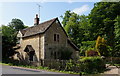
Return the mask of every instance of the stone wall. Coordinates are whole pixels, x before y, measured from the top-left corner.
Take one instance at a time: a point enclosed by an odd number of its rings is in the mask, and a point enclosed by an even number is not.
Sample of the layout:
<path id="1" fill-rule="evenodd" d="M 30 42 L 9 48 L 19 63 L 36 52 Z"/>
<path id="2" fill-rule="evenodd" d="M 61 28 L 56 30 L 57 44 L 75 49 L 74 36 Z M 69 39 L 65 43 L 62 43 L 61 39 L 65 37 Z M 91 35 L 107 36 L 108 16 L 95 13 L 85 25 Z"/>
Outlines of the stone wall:
<path id="1" fill-rule="evenodd" d="M 24 52 L 24 48 L 25 49 L 27 45 L 31 45 L 35 51 L 34 61 L 39 61 L 41 56 L 40 53 L 42 53 L 38 51 L 41 50 L 40 41 L 41 43 L 41 36 L 43 35 L 35 35 L 37 36 L 33 36 L 24 38 L 23 39 L 21 43 L 21 55 L 23 55 L 24 59 L 27 61 L 29 61 L 29 58 L 26 52 Z"/>
<path id="2" fill-rule="evenodd" d="M 19 31 L 17 35 L 18 40 L 19 38 L 19 42 L 21 45 L 22 39 L 22 33 Z"/>
<path id="3" fill-rule="evenodd" d="M 40 59 L 44 59 L 44 46 L 45 48 L 44 43 L 45 40 L 44 39 L 44 34 L 42 34 L 40 38 L 41 38 L 40 41 Z"/>
<path id="4" fill-rule="evenodd" d="M 69 44 L 68 43 L 68 48 L 72 50 L 73 51 L 72 58 L 74 59 L 78 59 L 79 57 L 79 51 L 77 49 L 77 51 Z"/>
<path id="5" fill-rule="evenodd" d="M 76 50 L 70 46 L 69 45 L 67 41 L 68 37 L 66 35 L 64 31 L 60 25 L 59 23 L 56 22 L 58 21 L 54 22 L 51 26 L 45 33 L 45 59 L 54 59 L 54 56 L 51 55 L 53 55 L 52 52 L 58 52 L 60 48 L 65 47 L 71 48 L 69 49 L 72 50 L 74 55 L 71 56 L 75 56 L 76 52 L 75 53 Z M 59 42 L 55 41 L 54 40 L 54 34 L 59 34 Z"/>
<path id="6" fill-rule="evenodd" d="M 55 22 L 51 25 L 51 26 L 45 33 L 45 59 L 51 59 L 52 57 L 51 56 L 51 52 L 54 51 L 54 52 L 59 50 L 57 49 L 60 48 L 62 46 L 67 46 L 67 42 L 65 41 L 67 41 L 67 37 L 62 28 L 61 28 L 59 23 Z M 59 43 L 58 41 L 54 41 L 54 34 L 59 34 Z"/>

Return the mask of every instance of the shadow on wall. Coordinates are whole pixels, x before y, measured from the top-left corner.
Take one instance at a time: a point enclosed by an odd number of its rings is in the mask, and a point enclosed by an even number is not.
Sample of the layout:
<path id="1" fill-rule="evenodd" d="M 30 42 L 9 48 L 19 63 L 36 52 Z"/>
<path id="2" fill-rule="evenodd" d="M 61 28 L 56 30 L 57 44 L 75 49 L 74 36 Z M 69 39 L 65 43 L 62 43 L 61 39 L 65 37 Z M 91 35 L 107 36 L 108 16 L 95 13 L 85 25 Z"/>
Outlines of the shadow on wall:
<path id="1" fill-rule="evenodd" d="M 39 64 L 38 63 L 38 59 L 35 53 L 33 56 L 30 56 L 30 53 L 25 52 L 25 56 L 24 57 L 22 53 L 21 55 L 18 51 L 14 56 L 14 57 L 9 60 L 10 62 L 16 65 L 20 65 L 18 64 L 23 65 L 29 65 L 38 66 Z"/>

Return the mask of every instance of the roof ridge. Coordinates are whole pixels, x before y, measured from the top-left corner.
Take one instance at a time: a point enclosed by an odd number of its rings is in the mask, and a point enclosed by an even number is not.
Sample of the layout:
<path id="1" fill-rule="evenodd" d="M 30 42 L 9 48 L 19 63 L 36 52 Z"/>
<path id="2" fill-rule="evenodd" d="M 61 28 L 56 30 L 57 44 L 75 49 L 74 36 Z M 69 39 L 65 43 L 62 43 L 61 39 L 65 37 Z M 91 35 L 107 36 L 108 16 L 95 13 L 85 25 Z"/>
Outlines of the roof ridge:
<path id="1" fill-rule="evenodd" d="M 44 23 L 49 22 L 49 21 L 57 19 L 58 17 L 51 19 L 43 22 L 37 25 L 40 25 Z"/>
<path id="2" fill-rule="evenodd" d="M 35 27 L 42 24 L 50 21 L 58 18 L 57 16 L 56 18 L 55 18 L 48 20 L 45 21 L 35 26 L 32 26 L 21 30 L 27 30 L 27 29 Z"/>

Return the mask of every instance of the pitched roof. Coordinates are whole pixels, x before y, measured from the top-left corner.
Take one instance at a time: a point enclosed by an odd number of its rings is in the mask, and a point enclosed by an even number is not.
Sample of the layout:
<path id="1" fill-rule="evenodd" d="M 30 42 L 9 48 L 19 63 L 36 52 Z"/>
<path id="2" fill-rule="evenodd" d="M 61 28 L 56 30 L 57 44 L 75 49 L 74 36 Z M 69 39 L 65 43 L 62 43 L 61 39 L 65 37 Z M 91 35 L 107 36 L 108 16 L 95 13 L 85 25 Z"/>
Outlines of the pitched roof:
<path id="1" fill-rule="evenodd" d="M 75 49 L 78 51 L 79 51 L 79 48 L 69 39 L 68 38 L 68 43 Z"/>
<path id="2" fill-rule="evenodd" d="M 42 23 L 38 25 L 34 26 L 21 30 L 20 30 L 23 36 L 23 37 L 27 37 L 33 35 L 41 33 L 44 33 L 55 20 L 59 18 L 55 18 L 50 20 L 49 20 Z"/>
<path id="3" fill-rule="evenodd" d="M 25 49 L 23 50 L 26 52 L 35 51 L 32 46 L 33 45 L 27 45 Z"/>

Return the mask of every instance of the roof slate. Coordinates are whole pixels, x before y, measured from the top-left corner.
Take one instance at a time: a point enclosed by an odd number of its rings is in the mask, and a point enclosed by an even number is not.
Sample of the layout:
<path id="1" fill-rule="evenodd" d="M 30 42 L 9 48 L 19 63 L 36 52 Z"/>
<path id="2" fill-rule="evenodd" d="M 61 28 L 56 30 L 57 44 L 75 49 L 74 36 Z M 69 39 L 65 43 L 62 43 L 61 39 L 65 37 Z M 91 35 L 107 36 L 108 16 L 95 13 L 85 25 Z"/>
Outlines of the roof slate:
<path id="1" fill-rule="evenodd" d="M 57 18 L 55 18 L 50 20 L 49 20 L 42 23 L 38 25 L 34 26 L 21 30 L 20 30 L 24 38 L 25 37 L 33 35 L 40 33 L 44 33 L 47 29 Z"/>

